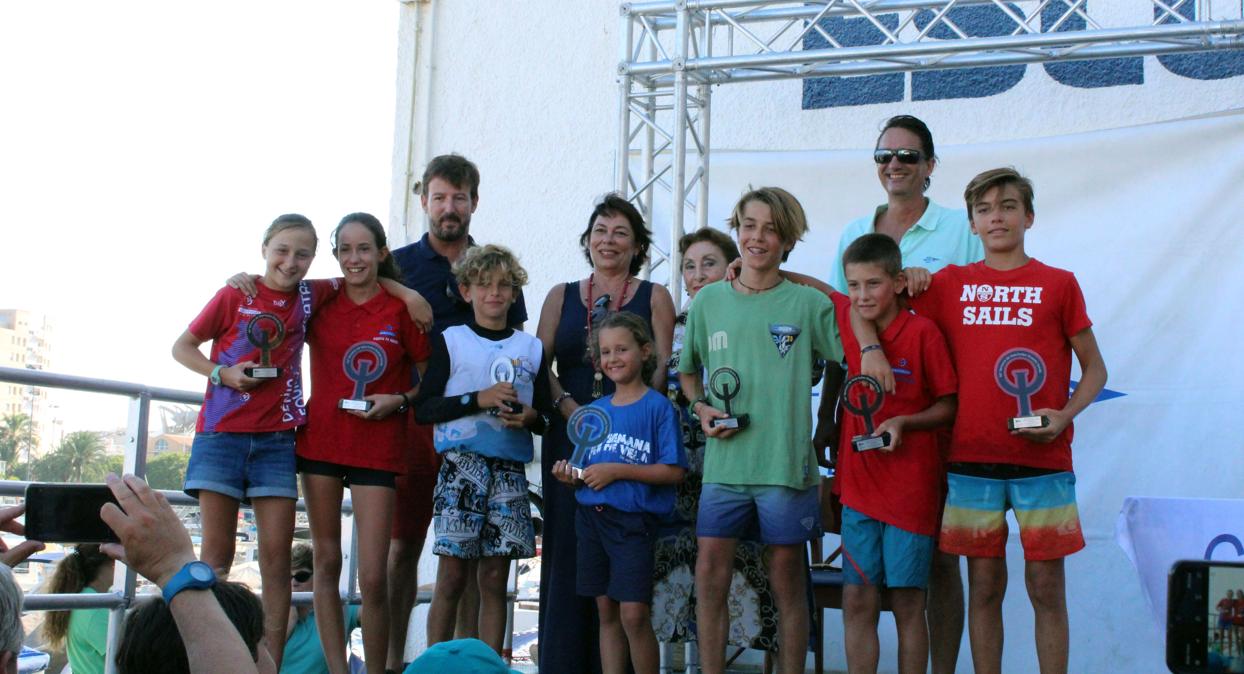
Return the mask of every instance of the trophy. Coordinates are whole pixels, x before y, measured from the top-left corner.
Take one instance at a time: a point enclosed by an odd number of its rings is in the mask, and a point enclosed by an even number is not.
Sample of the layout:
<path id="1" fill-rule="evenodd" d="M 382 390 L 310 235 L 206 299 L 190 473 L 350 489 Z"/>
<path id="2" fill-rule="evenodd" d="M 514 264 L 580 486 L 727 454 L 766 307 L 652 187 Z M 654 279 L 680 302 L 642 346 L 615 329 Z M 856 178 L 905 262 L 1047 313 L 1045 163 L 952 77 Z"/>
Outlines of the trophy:
<path id="1" fill-rule="evenodd" d="M 1008 419 L 1007 426 L 1010 431 L 1023 429 L 1048 427 L 1049 417 L 1033 414 L 1031 399 L 1043 386 L 1046 376 L 1046 366 L 1038 354 L 1028 349 L 1016 348 L 1001 354 L 995 366 L 995 378 L 1000 390 L 1016 398 L 1018 415 Z M 1014 364 L 1020 364 L 1016 367 L 1010 367 Z"/>
<path id="2" fill-rule="evenodd" d="M 608 414 L 600 407 L 586 405 L 578 408 L 568 419 L 566 429 L 568 439 L 576 446 L 570 460 L 570 464 L 575 477 L 581 479 L 586 462 L 591 451 L 605 442 L 611 430 L 612 422 Z"/>
<path id="3" fill-rule="evenodd" d="M 852 448 L 858 452 L 878 449 L 889 445 L 891 441 L 891 434 L 886 432 L 876 436 L 873 414 L 881 409 L 884 399 L 884 392 L 880 384 L 875 378 L 865 375 L 859 375 L 849 379 L 844 385 L 842 403 L 847 410 L 863 419 L 865 426 L 866 434 L 854 436 L 852 440 Z M 853 391 L 859 391 L 858 397 L 852 398 Z M 869 390 L 876 395 L 870 401 Z"/>
<path id="4" fill-rule="evenodd" d="M 504 355 L 499 355 L 492 363 L 490 367 L 490 374 L 493 384 L 502 383 L 504 382 L 513 384 L 516 378 L 516 371 L 512 359 Z M 505 404 L 511 413 L 517 414 L 522 412 L 522 404 L 517 401 L 506 401 Z M 492 408 L 488 413 L 495 416 L 500 412 L 499 408 Z"/>
<path id="5" fill-rule="evenodd" d="M 737 371 L 727 367 L 721 367 L 713 372 L 709 380 L 709 388 L 714 396 L 722 400 L 726 417 L 713 419 L 709 424 L 714 428 L 722 428 L 744 430 L 749 424 L 750 419 L 748 414 L 734 415 L 730 401 L 737 397 L 741 387 L 741 380 Z"/>
<path id="6" fill-rule="evenodd" d="M 285 334 L 285 327 L 282 320 L 275 314 L 264 312 L 253 316 L 247 325 L 245 334 L 248 342 L 260 351 L 260 363 L 258 367 L 245 367 L 243 371 L 246 376 L 257 379 L 275 379 L 280 377 L 281 368 L 271 366 L 271 352 L 283 341 Z M 264 323 L 270 324 L 270 329 L 264 329 Z"/>
<path id="7" fill-rule="evenodd" d="M 368 412 L 375 405 L 373 401 L 363 399 L 366 385 L 377 380 L 382 376 L 387 365 L 387 358 L 382 348 L 371 342 L 359 342 L 350 347 L 343 358 L 343 369 L 347 378 L 355 383 L 351 398 L 338 400 L 338 408 L 343 410 Z"/>

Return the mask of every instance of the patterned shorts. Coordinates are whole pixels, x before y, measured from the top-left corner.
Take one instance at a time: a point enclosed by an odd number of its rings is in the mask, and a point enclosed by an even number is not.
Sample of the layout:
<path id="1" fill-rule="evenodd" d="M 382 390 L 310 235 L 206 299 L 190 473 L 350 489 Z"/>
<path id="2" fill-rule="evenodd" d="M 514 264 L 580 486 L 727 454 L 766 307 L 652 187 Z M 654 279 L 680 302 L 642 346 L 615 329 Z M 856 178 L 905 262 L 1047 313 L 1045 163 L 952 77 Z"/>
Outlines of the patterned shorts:
<path id="1" fill-rule="evenodd" d="M 534 530 L 527 493 L 527 484 L 523 463 L 452 450 L 444 452 L 433 497 L 433 519 L 435 535 L 434 554 L 466 559 L 485 557 L 529 558 L 535 555 Z"/>
<path id="2" fill-rule="evenodd" d="M 1004 558 L 1008 528 L 1005 513 L 1008 508 L 1013 509 L 1020 528 L 1020 536 L 1026 560 L 1037 561 L 1061 559 L 1085 547 L 1075 499 L 1075 477 L 1070 471 L 1016 479 L 992 479 L 950 472 L 948 476 L 948 491 L 939 543 L 943 552 L 971 557 Z"/>

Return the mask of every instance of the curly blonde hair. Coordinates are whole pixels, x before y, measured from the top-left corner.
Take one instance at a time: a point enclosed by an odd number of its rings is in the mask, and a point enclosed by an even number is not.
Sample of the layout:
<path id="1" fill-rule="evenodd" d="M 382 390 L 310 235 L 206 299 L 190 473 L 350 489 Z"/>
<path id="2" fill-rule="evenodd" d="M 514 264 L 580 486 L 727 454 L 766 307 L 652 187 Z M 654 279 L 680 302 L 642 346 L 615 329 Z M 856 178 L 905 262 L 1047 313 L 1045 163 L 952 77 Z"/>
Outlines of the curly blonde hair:
<path id="1" fill-rule="evenodd" d="M 470 286 L 492 281 L 494 272 L 499 272 L 508 280 L 510 285 L 517 289 L 527 284 L 529 277 L 515 255 L 507 248 L 492 243 L 482 246 L 471 247 L 453 267 L 453 273 L 456 281 L 461 285 Z"/>

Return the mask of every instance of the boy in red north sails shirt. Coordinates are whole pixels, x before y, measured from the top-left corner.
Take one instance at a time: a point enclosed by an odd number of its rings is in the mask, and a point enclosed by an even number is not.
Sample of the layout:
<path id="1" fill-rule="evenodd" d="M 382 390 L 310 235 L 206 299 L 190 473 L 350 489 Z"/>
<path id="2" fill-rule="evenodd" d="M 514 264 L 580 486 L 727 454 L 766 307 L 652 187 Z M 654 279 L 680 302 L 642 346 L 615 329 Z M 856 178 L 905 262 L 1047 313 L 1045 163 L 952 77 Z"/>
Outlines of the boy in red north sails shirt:
<path id="1" fill-rule="evenodd" d="M 1006 509 L 1015 510 L 1026 560 L 1025 581 L 1035 614 L 1037 651 L 1042 672 L 1066 672 L 1068 659 L 1068 629 L 1063 558 L 1084 547 L 1076 506 L 1071 456 L 1072 420 L 1099 394 L 1108 378 L 1074 274 L 1045 265 L 1025 254 L 1024 236 L 1034 221 L 1032 184 L 1013 169 L 1005 168 L 981 172 L 967 185 L 965 196 L 973 232 L 981 237 L 985 250 L 984 262 L 948 267 L 934 275 L 929 290 L 912 300 L 912 308 L 936 322 L 947 339 L 959 380 L 959 401 L 948 464 L 948 492 L 940 537 L 942 551 L 969 557 L 969 626 L 975 671 L 982 674 L 1001 672 L 1003 634 L 1001 606 L 1007 583 L 1005 548 L 1007 536 Z M 1083 372 L 1073 396 L 1068 395 L 1073 350 Z"/>
<path id="2" fill-rule="evenodd" d="M 942 501 L 941 480 L 943 465 L 934 428 L 949 425 L 955 414 L 956 377 L 945 340 L 933 322 L 899 307 L 899 295 L 905 289 L 900 250 L 895 240 L 883 234 L 867 234 L 852 242 L 842 257 L 850 296 L 831 293 L 847 359 L 849 387 L 841 393 L 844 410 L 837 455 L 837 486 L 841 486 L 845 642 L 848 667 L 852 672 L 876 672 L 879 655 L 877 627 L 881 587 L 887 588 L 897 629 L 899 671 L 907 674 L 926 671 L 929 654 L 925 599 Z M 879 392 L 856 378 L 861 373 L 861 351 L 849 324 L 852 308 L 863 318 L 874 322 L 895 375 L 895 392 L 878 399 Z M 889 444 L 875 450 L 855 451 L 852 438 L 890 433 Z M 873 427 L 869 427 L 861 413 L 868 413 Z M 823 404 L 833 405 L 832 396 L 825 396 Z"/>

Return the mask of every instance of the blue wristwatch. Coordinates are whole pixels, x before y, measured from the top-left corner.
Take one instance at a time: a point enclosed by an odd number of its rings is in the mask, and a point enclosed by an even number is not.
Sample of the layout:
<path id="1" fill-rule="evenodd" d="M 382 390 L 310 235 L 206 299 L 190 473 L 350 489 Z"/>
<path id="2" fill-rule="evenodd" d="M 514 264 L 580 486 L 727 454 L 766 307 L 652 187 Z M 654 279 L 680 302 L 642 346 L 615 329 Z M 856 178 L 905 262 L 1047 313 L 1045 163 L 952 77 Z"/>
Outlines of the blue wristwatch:
<path id="1" fill-rule="evenodd" d="M 163 597 L 167 605 L 171 603 L 172 599 L 181 591 L 187 589 L 208 589 L 214 586 L 217 580 L 215 572 L 211 566 L 201 561 L 192 561 L 183 566 L 170 580 L 163 590 Z"/>

